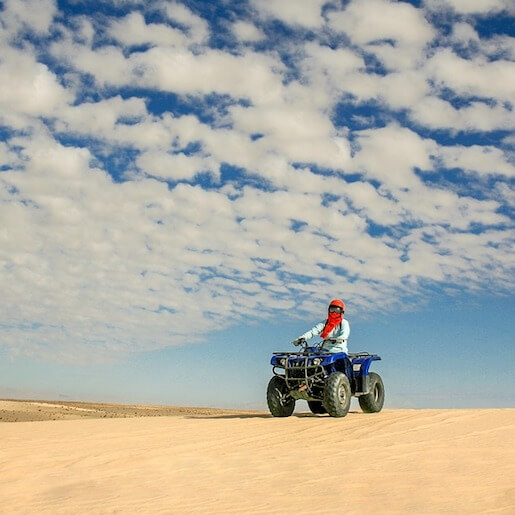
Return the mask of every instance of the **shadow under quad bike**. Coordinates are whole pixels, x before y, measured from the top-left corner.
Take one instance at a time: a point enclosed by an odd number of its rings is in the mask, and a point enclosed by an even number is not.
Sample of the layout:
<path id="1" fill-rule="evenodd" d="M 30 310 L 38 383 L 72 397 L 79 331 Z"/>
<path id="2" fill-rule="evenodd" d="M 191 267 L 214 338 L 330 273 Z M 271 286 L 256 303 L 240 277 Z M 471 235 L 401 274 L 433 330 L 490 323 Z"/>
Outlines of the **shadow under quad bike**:
<path id="1" fill-rule="evenodd" d="M 344 417 L 348 413 L 352 396 L 357 396 L 361 409 L 366 413 L 378 413 L 383 407 L 385 394 L 383 382 L 379 374 L 369 371 L 371 363 L 382 359 L 378 355 L 366 353 L 348 354 L 344 352 L 331 353 L 323 349 L 323 341 L 310 348 L 304 340 L 301 352 L 274 352 L 271 361 L 274 375 L 269 382 L 267 390 L 267 401 L 270 412 L 275 417 L 287 417 L 293 413 L 296 401 L 300 399 L 306 400 L 312 413 L 317 414 L 327 413 L 334 417 Z"/>

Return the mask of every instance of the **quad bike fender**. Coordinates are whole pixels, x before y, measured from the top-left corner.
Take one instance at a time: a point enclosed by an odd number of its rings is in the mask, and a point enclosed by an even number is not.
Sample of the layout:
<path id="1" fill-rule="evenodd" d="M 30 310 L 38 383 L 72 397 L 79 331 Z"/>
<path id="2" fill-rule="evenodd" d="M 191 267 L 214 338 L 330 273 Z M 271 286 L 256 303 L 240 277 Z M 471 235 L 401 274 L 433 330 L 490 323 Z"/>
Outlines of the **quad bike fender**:
<path id="1" fill-rule="evenodd" d="M 342 372 L 350 379 L 352 378 L 352 365 L 350 359 L 346 353 L 340 352 L 342 353 L 335 353 L 331 355 L 324 358 L 323 365 L 324 367 L 329 373 L 337 371 Z"/>
<path id="2" fill-rule="evenodd" d="M 369 371 L 371 365 L 373 361 L 382 360 L 378 355 L 357 355 L 352 357 L 351 355 L 352 371 L 355 387 L 354 395 L 358 396 L 367 394 L 370 390 Z"/>

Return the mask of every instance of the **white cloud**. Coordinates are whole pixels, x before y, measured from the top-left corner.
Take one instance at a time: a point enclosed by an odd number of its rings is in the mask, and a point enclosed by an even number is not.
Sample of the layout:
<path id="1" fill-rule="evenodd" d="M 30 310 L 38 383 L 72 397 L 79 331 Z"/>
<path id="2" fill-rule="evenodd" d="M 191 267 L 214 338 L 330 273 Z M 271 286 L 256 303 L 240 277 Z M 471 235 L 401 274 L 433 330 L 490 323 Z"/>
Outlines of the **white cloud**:
<path id="1" fill-rule="evenodd" d="M 72 35 L 75 38 L 80 42 L 84 44 L 90 48 L 93 43 L 93 39 L 96 33 L 95 28 L 91 20 L 85 16 L 75 17 L 74 22 L 76 27 Z M 66 32 L 63 28 L 60 29 Z"/>
<path id="2" fill-rule="evenodd" d="M 470 197 L 460 196 L 454 192 L 438 188 L 430 188 L 422 183 L 411 192 L 403 192 L 398 193 L 399 200 L 410 214 L 413 219 L 425 225 L 439 225 L 448 226 L 453 230 L 467 231 L 472 224 L 499 225 L 509 223 L 509 219 L 505 216 L 495 213 L 500 206 L 499 202 L 489 200 L 481 201 Z"/>
<path id="3" fill-rule="evenodd" d="M 191 94 L 195 92 L 203 94 L 208 94 L 214 92 L 231 95 L 237 98 L 248 98 L 257 103 L 267 103 L 276 99 L 282 90 L 281 77 L 273 71 L 275 67 L 279 67 L 279 63 L 269 57 L 248 51 L 242 56 L 233 56 L 217 50 L 212 50 L 200 55 L 194 55 L 189 52 L 181 51 L 171 51 L 160 48 L 153 48 L 147 52 L 131 55 L 131 60 L 135 68 L 144 70 L 143 75 L 138 82 L 149 87 L 156 87 L 165 90 Z M 219 72 L 224 69 L 224 73 Z"/>
<path id="4" fill-rule="evenodd" d="M 19 159 L 17 154 L 4 142 L 0 142 L 0 167 L 11 168 L 19 165 Z"/>
<path id="5" fill-rule="evenodd" d="M 232 30 L 236 38 L 241 41 L 246 42 L 254 42 L 263 40 L 265 38 L 265 34 L 258 28 L 253 24 L 249 22 L 238 20 L 232 26 Z"/>
<path id="6" fill-rule="evenodd" d="M 431 25 L 425 20 L 422 12 L 411 5 L 403 2 L 393 2 L 386 0 L 362 0 L 350 2 L 343 11 L 332 13 L 329 18 L 329 25 L 333 30 L 346 33 L 355 44 L 362 46 L 365 50 L 374 54 L 383 61 L 388 68 L 395 70 L 405 69 L 413 66 L 422 58 L 421 51 L 437 35 Z"/>
<path id="7" fill-rule="evenodd" d="M 125 120 L 132 121 L 139 121 L 147 117 L 147 112 L 145 102 L 140 98 L 134 97 L 124 100 L 119 96 L 118 96 L 96 102 L 84 102 L 80 104 L 64 108 L 59 113 L 59 117 L 56 123 L 56 127 L 60 132 L 67 133 L 79 133 L 94 137 L 105 138 L 116 140 L 116 124 L 121 121 Z"/>
<path id="8" fill-rule="evenodd" d="M 306 54 L 301 63 L 304 76 L 310 79 L 311 89 L 325 87 L 332 91 L 341 91 L 349 75 L 365 67 L 364 59 L 351 50 L 346 48 L 341 48 L 333 49 L 326 46 L 322 46 L 317 43 L 307 43 L 304 48 Z M 323 84 L 327 81 L 327 85 Z"/>
<path id="9" fill-rule="evenodd" d="M 430 87 L 424 75 L 421 71 L 407 70 L 408 71 L 395 72 L 385 75 L 381 75 L 362 73 L 351 73 L 341 79 L 340 86 L 345 92 L 352 94 L 358 101 L 362 101 L 378 100 L 393 109 L 409 109 L 417 106 L 420 101 L 430 92 Z"/>
<path id="10" fill-rule="evenodd" d="M 186 39 L 182 32 L 176 29 L 167 26 L 163 24 L 158 24 L 154 23 L 146 24 L 145 20 L 142 14 L 138 12 L 132 12 L 123 18 L 112 22 L 109 30 L 109 34 L 118 41 L 127 46 L 133 45 L 150 44 L 168 46 L 183 45 Z"/>
<path id="11" fill-rule="evenodd" d="M 227 228 L 222 219 L 223 212 L 230 213 L 226 197 L 216 193 L 210 194 L 198 188 L 179 188 L 170 194 L 165 186 L 149 180 L 119 185 L 113 184 L 105 173 L 88 167 L 92 156 L 84 149 L 63 147 L 42 137 L 25 140 L 26 172 L 5 172 L 1 179 L 19 190 L 0 208 L 7 227 L 2 236 L 2 250 L 0 254 L 2 284 L 13 286 L 9 298 L 3 296 L 2 307 L 5 322 L 20 327 L 26 320 L 44 325 L 37 335 L 14 330 L 6 338 L 7 345 L 34 337 L 34 343 L 49 344 L 51 349 L 66 347 L 71 332 L 57 329 L 73 327 L 73 340 L 97 347 L 99 352 L 109 354 L 106 341 L 115 343 L 116 352 L 167 345 L 171 328 L 176 342 L 185 341 L 187 330 L 181 330 L 186 320 L 184 314 L 199 303 L 184 293 L 180 282 L 185 271 L 195 269 L 195 262 L 203 266 L 220 264 L 220 256 L 202 257 L 203 246 L 225 241 L 221 234 Z M 216 310 L 218 322 L 205 322 L 198 334 L 221 323 L 218 310 L 231 307 L 221 300 Z M 33 302 L 23 302 L 22 298 L 30 289 Z M 204 310 L 211 311 L 210 295 L 206 295 Z M 202 227 L 202 231 L 190 229 L 195 219 Z M 178 312 L 159 311 L 159 305 Z M 165 221 L 163 226 L 156 224 L 159 217 Z M 91 323 L 98 327 L 92 334 Z"/>
<path id="12" fill-rule="evenodd" d="M 503 59 L 509 61 L 515 60 L 515 38 L 505 35 L 494 34 L 489 37 L 480 37 L 472 24 L 464 21 L 458 21 L 453 26 L 452 32 L 448 38 L 443 38 L 441 47 L 445 47 L 449 43 L 452 47 L 456 47 L 463 53 L 464 49 L 467 56 L 476 56 L 488 57 L 490 61 L 499 60 Z M 486 63 L 488 59 L 480 62 Z"/>
<path id="13" fill-rule="evenodd" d="M 506 204 L 512 208 L 515 208 L 515 189 L 507 184 L 502 182 L 498 182 L 495 187 L 495 192 L 499 197 L 502 202 Z"/>
<path id="14" fill-rule="evenodd" d="M 110 85 L 115 86 L 134 85 L 184 94 L 208 94 L 213 93 L 228 94 L 237 98 L 248 98 L 257 103 L 266 103 L 277 101 L 282 92 L 281 64 L 273 58 L 250 51 L 238 56 L 228 54 L 218 50 L 208 50 L 201 54 L 195 54 L 184 48 L 164 47 L 158 46 L 142 52 L 134 52 L 127 58 L 117 46 L 106 46 L 93 50 L 64 40 L 51 46 L 54 56 L 65 60 L 71 66 L 80 71 L 92 74 L 99 85 Z"/>
<path id="15" fill-rule="evenodd" d="M 424 5 L 432 10 L 440 10 L 444 8 L 451 8 L 456 12 L 462 14 L 485 14 L 491 12 L 497 12 L 507 10 L 513 13 L 513 4 L 508 0 L 425 0 Z"/>
<path id="16" fill-rule="evenodd" d="M 475 172 L 481 175 L 504 175 L 508 177 L 515 177 L 515 166 L 509 162 L 503 151 L 495 147 L 489 146 L 484 146 L 474 145 L 469 147 L 460 146 L 446 147 L 440 147 L 438 153 L 445 167 L 450 168 L 458 168 L 470 172 Z"/>
<path id="17" fill-rule="evenodd" d="M 409 259 L 402 265 L 406 273 L 421 277 L 425 276 L 430 279 L 449 280 L 452 276 L 460 275 L 468 285 L 471 290 L 476 289 L 480 291 L 484 279 L 482 270 L 486 267 L 495 269 L 497 278 L 492 288 L 502 290 L 502 281 L 512 284 L 512 271 L 508 252 L 502 252 L 492 255 L 492 248 L 498 248 L 508 251 L 512 244 L 512 238 L 508 232 L 491 230 L 478 235 L 448 231 L 439 227 L 418 229 L 414 231 L 401 243 L 407 244 Z"/>
<path id="18" fill-rule="evenodd" d="M 449 102 L 436 97 L 427 96 L 412 107 L 409 115 L 411 119 L 420 124 L 434 129 L 443 128 L 454 130 L 478 132 L 513 128 L 514 123 L 512 111 L 499 105 L 490 106 L 482 102 L 472 102 L 468 105 L 460 108 L 456 108 Z"/>
<path id="19" fill-rule="evenodd" d="M 417 46 L 422 46 L 428 43 L 435 35 L 430 25 L 424 18 L 421 12 L 409 4 L 391 2 L 387 0 L 364 0 L 362 1 L 352 1 L 343 11 L 331 14 L 330 23 L 333 28 L 346 31 L 356 43 L 363 45 L 384 40 L 393 40 L 405 44 L 413 44 Z"/>
<path id="20" fill-rule="evenodd" d="M 2 21 L 13 31 L 18 30 L 23 27 L 31 29 L 40 35 L 47 33 L 57 12 L 56 0 L 6 0 L 3 2 Z"/>
<path id="21" fill-rule="evenodd" d="M 0 105 L 4 113 L 9 112 L 21 113 L 35 116 L 46 115 L 52 115 L 56 109 L 72 100 L 73 93 L 61 86 L 56 75 L 49 70 L 47 66 L 37 61 L 30 51 L 19 51 L 4 46 L 0 63 L 0 75 L 5 79 L 0 82 Z"/>
<path id="22" fill-rule="evenodd" d="M 434 56 L 429 59 L 426 65 L 428 75 L 438 86 L 447 87 L 462 95 L 469 96 L 477 96 L 511 101 L 515 101 L 515 94 L 511 84 L 515 83 L 515 63 L 509 61 L 501 60 L 490 62 L 479 59 L 469 60 L 461 58 L 448 49 L 436 51 Z"/>
<path id="23" fill-rule="evenodd" d="M 515 60 L 515 38 L 503 35 L 501 36 L 494 36 L 487 40 L 482 40 L 480 48 L 487 55 L 496 58 L 500 57 L 506 59 Z"/>
<path id="24" fill-rule="evenodd" d="M 369 183 L 360 181 L 349 183 L 342 187 L 342 194 L 349 199 L 355 208 L 356 208 L 368 218 L 377 224 L 387 226 L 396 225 L 401 223 L 408 217 L 408 213 L 401 203 L 394 199 L 388 198 L 382 194 Z"/>
<path id="25" fill-rule="evenodd" d="M 283 191 L 271 194 L 245 189 L 245 195 L 235 201 L 237 212 L 245 218 L 244 227 L 259 243 L 259 248 L 252 251 L 259 257 L 272 256 L 282 261 L 286 269 L 293 273 L 303 273 L 311 277 L 323 276 L 329 281 L 338 280 L 336 274 L 326 270 L 325 267 L 343 267 L 351 274 L 362 275 L 367 268 L 368 279 L 378 279 L 388 275 L 387 269 L 394 264 L 399 255 L 398 251 L 389 247 L 382 241 L 362 234 L 366 225 L 363 218 L 347 213 L 345 203 L 340 202 L 337 209 L 333 206 L 321 206 L 319 194 L 308 194 Z M 290 228 L 292 220 L 307 224 L 299 232 L 293 233 Z"/>
<path id="26" fill-rule="evenodd" d="M 126 59 L 121 49 L 116 46 L 104 46 L 94 50 L 82 45 L 76 44 L 66 40 L 56 42 L 51 45 L 51 52 L 54 57 L 60 59 L 69 66 L 78 71 L 92 75 L 99 86 L 112 85 L 120 86 L 129 83 L 136 78 L 133 68 L 130 65 L 130 61 Z"/>
<path id="27" fill-rule="evenodd" d="M 287 2 L 280 0 L 252 0 L 252 4 L 262 15 L 278 19 L 289 25 L 298 25 L 313 29 L 318 28 L 325 22 L 322 16 L 322 8 L 324 4 L 328 3 L 327 0 L 297 0 L 294 2 Z"/>
<path id="28" fill-rule="evenodd" d="M 296 140 L 304 140 L 326 138 L 333 133 L 333 126 L 326 116 L 314 109 L 310 110 L 306 109 L 300 110 L 294 106 L 279 105 L 263 108 L 232 107 L 231 112 L 236 128 L 244 131 L 249 134 L 259 133 L 283 140 L 291 139 Z"/>
<path id="29" fill-rule="evenodd" d="M 455 157 L 461 165 L 474 166 L 474 171 L 481 172 L 488 170 L 487 157 L 477 161 L 472 165 L 471 161 L 479 152 L 474 148 L 467 149 L 439 147 L 434 141 L 422 139 L 419 135 L 407 129 L 396 126 L 389 126 L 382 129 L 372 129 L 359 132 L 358 141 L 360 148 L 353 159 L 355 169 L 364 172 L 367 177 L 380 181 L 383 186 L 403 208 L 401 212 L 397 206 L 397 213 L 402 212 L 406 221 L 415 221 L 419 223 L 448 225 L 456 229 L 465 230 L 473 223 L 489 225 L 503 224 L 508 222 L 507 218 L 495 212 L 501 205 L 494 201 L 480 201 L 470 197 L 461 197 L 453 192 L 425 185 L 420 177 L 415 174 L 415 168 L 424 171 L 432 171 L 434 166 L 431 156 L 436 154 L 451 162 Z M 502 161 L 498 152 L 493 152 L 494 161 L 498 166 L 501 161 L 504 171 L 510 165 Z M 388 214 L 388 205 L 383 201 L 385 213 Z"/>
<path id="30" fill-rule="evenodd" d="M 164 12 L 168 19 L 179 23 L 187 29 L 189 38 L 192 43 L 203 44 L 207 39 L 209 35 L 209 28 L 207 22 L 202 18 L 196 15 L 187 7 L 183 4 L 178 2 L 166 0 L 156 4 L 156 7 L 160 7 Z"/>
<path id="31" fill-rule="evenodd" d="M 185 179 L 193 179 L 195 175 L 201 172 L 209 172 L 219 177 L 219 164 L 212 159 L 204 158 L 197 156 L 188 156 L 182 153 L 174 154 L 152 151 L 141 154 L 137 159 L 135 164 L 145 173 L 154 177 L 177 181 Z"/>
<path id="32" fill-rule="evenodd" d="M 502 143 L 504 145 L 510 147 L 515 147 L 515 134 L 512 133 L 503 138 Z"/>
<path id="33" fill-rule="evenodd" d="M 463 45 L 467 45 L 471 42 L 479 43 L 479 36 L 473 26 L 468 23 L 463 22 L 459 22 L 454 24 L 452 31 L 451 38 L 452 42 L 457 43 Z"/>
<path id="34" fill-rule="evenodd" d="M 127 145 L 134 148 L 142 150 L 154 149 L 167 150 L 173 147 L 174 139 L 178 136 L 173 128 L 177 124 L 171 116 L 167 115 L 160 119 L 155 120 L 149 116 L 138 123 L 130 124 L 119 123 L 110 131 L 106 132 L 106 139 L 120 145 Z"/>
<path id="35" fill-rule="evenodd" d="M 365 172 L 368 177 L 378 180 L 393 191 L 408 189 L 416 187 L 420 184 L 420 180 L 414 173 L 414 168 L 425 170 L 430 170 L 434 167 L 430 158 L 431 152 L 435 146 L 434 141 L 422 139 L 416 132 L 394 125 L 379 129 L 369 129 L 357 132 L 357 142 L 360 147 L 353 160 L 353 165 L 356 170 Z"/>

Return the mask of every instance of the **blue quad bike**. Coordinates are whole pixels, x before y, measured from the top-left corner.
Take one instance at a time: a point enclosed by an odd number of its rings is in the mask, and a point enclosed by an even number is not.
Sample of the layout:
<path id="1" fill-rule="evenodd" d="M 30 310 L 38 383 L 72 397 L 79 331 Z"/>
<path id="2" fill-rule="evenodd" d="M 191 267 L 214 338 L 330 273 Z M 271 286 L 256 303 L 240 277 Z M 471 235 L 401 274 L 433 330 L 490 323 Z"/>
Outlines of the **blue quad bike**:
<path id="1" fill-rule="evenodd" d="M 348 413 L 352 396 L 357 396 L 361 409 L 366 413 L 378 413 L 383 407 L 385 394 L 383 382 L 379 374 L 369 371 L 372 361 L 382 360 L 378 355 L 366 353 L 348 354 L 343 352 L 331 353 L 322 348 L 323 341 L 310 348 L 304 340 L 301 352 L 274 352 L 271 361 L 274 375 L 269 382 L 267 390 L 267 403 L 273 417 L 288 417 L 293 413 L 296 401 L 300 399 L 306 400 L 312 413 L 317 414 L 328 414 L 334 417 L 344 417 Z"/>

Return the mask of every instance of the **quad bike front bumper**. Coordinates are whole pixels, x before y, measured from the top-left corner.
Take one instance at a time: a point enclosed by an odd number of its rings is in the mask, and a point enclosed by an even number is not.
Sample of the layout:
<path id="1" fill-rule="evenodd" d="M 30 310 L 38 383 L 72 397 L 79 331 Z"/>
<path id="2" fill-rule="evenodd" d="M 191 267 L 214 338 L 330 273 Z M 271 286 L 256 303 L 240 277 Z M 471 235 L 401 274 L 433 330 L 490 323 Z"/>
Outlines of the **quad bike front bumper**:
<path id="1" fill-rule="evenodd" d="M 273 372 L 284 379 L 288 388 L 290 396 L 295 399 L 312 400 L 320 401 L 322 398 L 324 385 L 327 373 L 322 364 L 325 355 L 319 354 L 315 356 L 299 352 L 294 353 L 275 353 L 278 357 L 278 365 L 274 366 Z"/>

